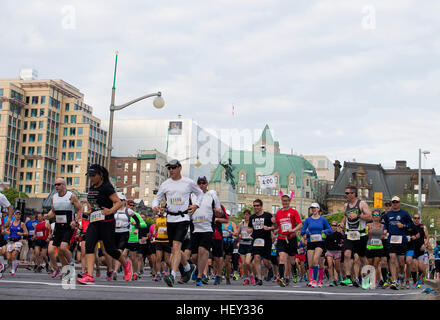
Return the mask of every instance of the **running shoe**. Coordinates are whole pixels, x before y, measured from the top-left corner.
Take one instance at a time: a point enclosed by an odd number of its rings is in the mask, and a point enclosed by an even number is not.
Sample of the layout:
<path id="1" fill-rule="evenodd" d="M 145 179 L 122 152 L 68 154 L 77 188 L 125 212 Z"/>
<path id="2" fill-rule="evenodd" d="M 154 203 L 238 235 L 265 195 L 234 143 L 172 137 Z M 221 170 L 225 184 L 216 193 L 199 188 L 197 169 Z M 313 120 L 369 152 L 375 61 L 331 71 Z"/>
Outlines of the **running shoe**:
<path id="1" fill-rule="evenodd" d="M 293 276 L 293 282 L 296 283 L 298 282 L 298 277 L 295 273 Z"/>
<path id="2" fill-rule="evenodd" d="M 336 285 L 335 281 L 330 281 L 329 283 L 329 287 L 334 287 Z"/>
<path id="3" fill-rule="evenodd" d="M 285 285 L 288 286 L 290 282 L 290 280 L 291 279 L 287 278 L 285 280 Z"/>
<path id="4" fill-rule="evenodd" d="M 307 285 L 307 287 L 312 287 L 312 285 L 314 281 L 312 279 Z"/>
<path id="5" fill-rule="evenodd" d="M 387 284 L 389 283 L 385 281 L 382 285 L 382 289 L 385 289 L 391 285 Z"/>
<path id="6" fill-rule="evenodd" d="M 277 284 L 281 287 L 285 287 L 286 286 L 284 280 L 284 278 L 278 278 L 277 280 Z"/>
<path id="7" fill-rule="evenodd" d="M 250 284 L 255 285 L 255 279 L 253 275 L 250 275 Z"/>
<path id="8" fill-rule="evenodd" d="M 208 285 L 209 283 L 209 278 L 205 276 L 204 277 L 203 275 L 201 280 L 203 284 Z"/>
<path id="9" fill-rule="evenodd" d="M 321 288 L 322 288 L 323 284 L 322 281 L 319 281 L 318 283 L 318 287 Z"/>
<path id="10" fill-rule="evenodd" d="M 107 281 L 111 281 L 112 280 L 114 271 L 109 271 L 111 272 L 107 272 Z"/>
<path id="11" fill-rule="evenodd" d="M 123 267 L 124 271 L 124 280 L 126 281 L 130 281 L 132 277 L 133 273 L 132 269 L 132 265 L 130 259 L 127 258 L 126 261 L 126 265 Z"/>
<path id="12" fill-rule="evenodd" d="M 220 276 L 216 276 L 215 280 L 214 285 L 220 285 L 221 281 L 221 277 Z"/>
<path id="13" fill-rule="evenodd" d="M 202 279 L 198 279 L 198 281 L 197 279 L 195 283 L 196 285 L 197 286 L 202 286 L 203 284 L 201 280 Z"/>
<path id="14" fill-rule="evenodd" d="M 87 285 L 91 285 L 95 284 L 95 280 L 94 277 L 87 274 L 86 274 L 81 278 L 77 278 L 77 282 L 81 284 Z"/>
<path id="15" fill-rule="evenodd" d="M 238 279 L 239 281 L 239 275 L 236 273 L 234 273 L 233 276 L 233 280 L 237 281 Z"/>
<path id="16" fill-rule="evenodd" d="M 197 266 L 195 271 L 192 275 L 191 280 L 196 281 L 197 279 L 198 272 L 197 271 Z"/>
<path id="17" fill-rule="evenodd" d="M 393 281 L 390 286 L 390 289 L 397 290 L 399 290 L 398 285 L 396 281 Z"/>
<path id="18" fill-rule="evenodd" d="M 360 284 L 358 279 L 353 279 L 352 282 L 353 286 L 356 287 L 360 287 Z"/>
<path id="19" fill-rule="evenodd" d="M 250 283 L 249 279 L 244 279 L 243 284 L 244 285 L 249 285 Z"/>
<path id="20" fill-rule="evenodd" d="M 184 278 L 182 275 L 181 277 L 177 282 L 177 283 L 182 284 L 184 283 Z"/>
<path id="21" fill-rule="evenodd" d="M 153 277 L 152 281 L 158 282 L 160 279 L 158 275 L 157 274 Z"/>
<path id="22" fill-rule="evenodd" d="M 263 281 L 260 279 L 256 281 L 256 285 L 261 286 L 263 285 Z"/>
<path id="23" fill-rule="evenodd" d="M 59 274 L 60 273 L 60 269 L 58 269 L 54 271 L 51 276 L 52 278 L 56 278 Z"/>
<path id="24" fill-rule="evenodd" d="M 418 283 L 414 283 L 412 286 L 412 289 L 414 289 L 418 288 Z"/>
<path id="25" fill-rule="evenodd" d="M 353 286 L 353 283 L 351 279 L 349 278 L 344 279 L 346 280 L 341 281 L 340 285 L 341 284 L 343 286 Z"/>
<path id="26" fill-rule="evenodd" d="M 230 278 L 226 278 L 226 283 L 227 285 L 231 285 L 231 283 Z"/>
<path id="27" fill-rule="evenodd" d="M 191 278 L 194 273 L 194 272 L 196 268 L 197 267 L 193 264 L 190 264 L 190 270 L 185 272 L 184 271 L 183 282 L 186 283 L 191 279 Z"/>
<path id="28" fill-rule="evenodd" d="M 132 277 L 132 281 L 138 280 L 139 279 L 139 275 L 136 273 L 134 273 Z"/>
<path id="29" fill-rule="evenodd" d="M 316 281 L 314 280 L 312 280 L 311 283 L 311 287 L 314 288 L 318 287 L 318 285 Z"/>
<path id="30" fill-rule="evenodd" d="M 165 282 L 169 287 L 173 287 L 174 285 L 174 276 L 172 275 L 167 275 L 163 278 Z"/>
<path id="31" fill-rule="evenodd" d="M 47 273 L 50 274 L 51 272 L 49 265 L 50 264 L 46 264 L 45 268 Z"/>

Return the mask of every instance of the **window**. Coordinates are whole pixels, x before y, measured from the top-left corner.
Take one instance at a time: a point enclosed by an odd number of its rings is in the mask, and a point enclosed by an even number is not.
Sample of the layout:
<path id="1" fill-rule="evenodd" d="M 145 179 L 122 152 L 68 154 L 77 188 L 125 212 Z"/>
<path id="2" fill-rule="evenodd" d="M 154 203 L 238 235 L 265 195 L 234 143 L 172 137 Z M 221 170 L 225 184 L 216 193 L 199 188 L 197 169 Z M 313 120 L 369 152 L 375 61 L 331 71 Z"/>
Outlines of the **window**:
<path id="1" fill-rule="evenodd" d="M 64 123 L 67 124 L 68 122 L 68 117 L 66 114 L 64 117 Z"/>
<path id="2" fill-rule="evenodd" d="M 65 111 L 69 111 L 69 103 L 66 103 L 65 106 Z"/>
<path id="3" fill-rule="evenodd" d="M 238 211 L 242 211 L 245 207 L 245 204 L 243 203 L 238 203 Z"/>
<path id="4" fill-rule="evenodd" d="M 61 160 L 64 161 L 66 160 L 66 153 L 64 152 L 62 152 Z"/>
<path id="5" fill-rule="evenodd" d="M 66 148 L 67 146 L 67 140 L 63 140 L 62 143 L 62 148 Z"/>
<path id="6" fill-rule="evenodd" d="M 25 188 L 25 193 L 26 193 L 30 194 L 32 191 L 32 185 L 26 185 Z"/>
<path id="7" fill-rule="evenodd" d="M 36 172 L 35 175 L 35 181 L 40 181 L 40 172 Z"/>
<path id="8" fill-rule="evenodd" d="M 32 96 L 32 104 L 34 105 L 38 104 L 39 98 L 38 96 Z"/>
<path id="9" fill-rule="evenodd" d="M 39 185 L 35 185 L 34 188 L 34 193 L 37 194 L 39 193 Z"/>
<path id="10" fill-rule="evenodd" d="M 73 173 L 73 165 L 67 165 L 67 173 Z"/>
<path id="11" fill-rule="evenodd" d="M 81 148 L 82 146 L 82 140 L 77 140 L 77 148 Z"/>
<path id="12" fill-rule="evenodd" d="M 124 165 L 124 171 L 127 172 L 128 172 L 129 165 L 130 164 L 126 163 Z"/>
<path id="13" fill-rule="evenodd" d="M 358 189 L 358 196 L 361 197 L 362 197 L 362 189 Z"/>
<path id="14" fill-rule="evenodd" d="M 83 128 L 81 127 L 79 128 L 78 129 L 78 136 L 83 136 Z"/>
<path id="15" fill-rule="evenodd" d="M 310 192 L 307 191 L 306 194 L 306 198 L 310 198 Z"/>
<path id="16" fill-rule="evenodd" d="M 116 180 L 118 183 L 121 179 L 120 175 L 119 177 L 118 175 Z"/>
<path id="17" fill-rule="evenodd" d="M 28 155 L 34 155 L 35 147 L 28 147 Z"/>
<path id="18" fill-rule="evenodd" d="M 68 159 L 69 161 L 73 161 L 74 159 L 74 152 L 69 152 L 68 155 Z"/>
<path id="19" fill-rule="evenodd" d="M 245 176 L 242 172 L 240 175 L 240 181 L 244 181 L 244 178 Z"/>
<path id="20" fill-rule="evenodd" d="M 41 104 L 45 104 L 45 96 L 41 96 Z"/>
<path id="21" fill-rule="evenodd" d="M 41 145 L 40 147 L 39 145 L 37 148 L 37 155 L 41 155 L 42 149 Z"/>
<path id="22" fill-rule="evenodd" d="M 32 180 L 32 176 L 33 176 L 32 172 L 27 172 L 26 175 L 26 179 L 27 181 L 31 181 Z"/>
<path id="23" fill-rule="evenodd" d="M 128 176 L 126 175 L 124 175 L 124 179 L 123 183 L 126 184 L 127 184 L 128 180 Z"/>
<path id="24" fill-rule="evenodd" d="M 81 152 L 76 152 L 76 160 L 81 160 Z"/>
<path id="25" fill-rule="evenodd" d="M 70 136 L 75 136 L 76 130 L 76 128 L 70 128 Z"/>
<path id="26" fill-rule="evenodd" d="M 258 188 L 254 189 L 256 190 L 255 194 L 257 195 L 261 195 L 262 193 L 262 192 L 261 188 L 256 187 Z M 241 211 L 240 209 L 239 211 Z"/>
<path id="27" fill-rule="evenodd" d="M 79 186 L 80 184 L 80 178 L 79 177 L 75 177 L 74 180 L 74 184 L 75 186 Z"/>
<path id="28" fill-rule="evenodd" d="M 69 140 L 69 148 L 74 148 L 75 146 L 75 140 Z"/>
<path id="29" fill-rule="evenodd" d="M 136 175 L 133 175 L 132 178 L 132 183 L 135 184 L 136 182 Z"/>
<path id="30" fill-rule="evenodd" d="M 293 185 L 294 183 L 294 179 L 292 176 L 290 179 L 290 184 Z"/>
<path id="31" fill-rule="evenodd" d="M 149 194 L 149 188 L 145 188 L 144 192 L 144 196 L 147 197 Z"/>
<path id="32" fill-rule="evenodd" d="M 61 169 L 60 167 L 61 171 L 59 172 L 64 173 L 65 173 L 65 165 L 61 165 Z"/>
<path id="33" fill-rule="evenodd" d="M 41 160 L 36 160 L 36 168 L 39 168 L 37 169 L 41 168 Z M 41 148 L 40 146 L 39 148 Z M 41 152 L 41 149 L 40 150 Z"/>
<path id="34" fill-rule="evenodd" d="M 43 121 L 39 121 L 39 129 L 43 129 L 44 125 L 44 122 Z"/>
<path id="35" fill-rule="evenodd" d="M 126 194 L 127 192 L 127 188 L 125 186 L 123 189 L 123 193 Z"/>
<path id="36" fill-rule="evenodd" d="M 150 177 L 151 176 L 147 175 L 145 177 L 145 183 L 149 183 Z"/>
<path id="37" fill-rule="evenodd" d="M 27 138 L 27 135 L 25 134 L 23 134 L 23 139 L 22 137 L 23 142 L 26 142 Z"/>
<path id="38" fill-rule="evenodd" d="M 76 115 L 72 115 L 71 118 L 70 123 L 76 123 Z"/>
<path id="39" fill-rule="evenodd" d="M 146 163 L 146 169 L 147 171 L 150 170 L 151 164 L 150 163 Z"/>
<path id="40" fill-rule="evenodd" d="M 37 117 L 38 109 L 31 109 L 31 117 Z"/>
<path id="41" fill-rule="evenodd" d="M 369 190 L 367 189 L 365 189 L 365 197 L 368 198 L 369 196 Z"/>
<path id="42" fill-rule="evenodd" d="M 33 160 L 27 160 L 27 168 L 33 168 Z"/>
<path id="43" fill-rule="evenodd" d="M 66 180 L 66 185 L 68 186 L 72 186 L 72 177 L 67 177 Z"/>
<path id="44" fill-rule="evenodd" d="M 79 165 L 75 165 L 75 173 L 77 174 L 81 173 L 81 166 Z"/>
<path id="45" fill-rule="evenodd" d="M 133 172 L 137 171 L 137 163 L 135 163 L 137 162 L 133 163 L 133 170 L 131 171 L 135 171 Z"/>
<path id="46" fill-rule="evenodd" d="M 38 134 L 38 140 L 37 138 L 38 142 L 41 142 L 42 141 L 42 137 L 43 135 L 42 134 Z"/>

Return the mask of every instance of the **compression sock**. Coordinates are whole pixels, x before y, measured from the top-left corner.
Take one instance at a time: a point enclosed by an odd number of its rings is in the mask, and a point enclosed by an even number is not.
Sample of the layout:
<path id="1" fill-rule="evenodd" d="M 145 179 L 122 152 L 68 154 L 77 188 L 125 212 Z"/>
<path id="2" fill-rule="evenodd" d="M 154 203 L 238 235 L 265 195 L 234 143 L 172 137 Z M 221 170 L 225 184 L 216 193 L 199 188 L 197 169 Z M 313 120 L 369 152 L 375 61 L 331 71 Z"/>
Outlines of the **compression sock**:
<path id="1" fill-rule="evenodd" d="M 418 282 L 417 277 L 417 272 L 411 272 L 412 277 L 413 279 L 413 283 L 417 283 Z"/>
<path id="2" fill-rule="evenodd" d="M 182 264 L 179 264 L 179 270 L 182 276 L 184 275 L 184 268 Z"/>
<path id="3" fill-rule="evenodd" d="M 285 265 L 283 264 L 279 264 L 279 278 L 283 278 L 285 277 L 284 275 Z"/>
<path id="4" fill-rule="evenodd" d="M 324 268 L 319 268 L 319 281 L 321 282 L 323 281 L 324 273 Z"/>
<path id="5" fill-rule="evenodd" d="M 184 268 L 184 271 L 187 272 L 191 269 L 191 268 L 190 264 L 187 262 Z"/>
<path id="6" fill-rule="evenodd" d="M 313 269 L 309 267 L 309 281 L 310 281 L 314 280 L 313 275 Z"/>
<path id="7" fill-rule="evenodd" d="M 388 282 L 388 274 L 386 268 L 381 268 L 381 272 L 382 276 L 384 282 Z"/>
<path id="8" fill-rule="evenodd" d="M 319 266 L 313 266 L 313 278 L 315 281 L 319 278 L 318 277 Z"/>

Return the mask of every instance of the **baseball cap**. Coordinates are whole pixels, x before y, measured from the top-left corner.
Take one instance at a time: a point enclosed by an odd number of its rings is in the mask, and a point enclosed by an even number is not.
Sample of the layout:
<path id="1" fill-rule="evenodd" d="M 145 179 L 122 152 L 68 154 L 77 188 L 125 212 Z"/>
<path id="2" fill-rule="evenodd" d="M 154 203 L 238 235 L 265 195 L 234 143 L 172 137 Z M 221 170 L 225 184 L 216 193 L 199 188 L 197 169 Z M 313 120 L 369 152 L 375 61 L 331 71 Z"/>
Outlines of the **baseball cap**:
<path id="1" fill-rule="evenodd" d="M 86 175 L 96 175 L 101 173 L 97 170 L 93 168 L 89 168 L 87 171 Z"/>
<path id="2" fill-rule="evenodd" d="M 119 199 L 122 200 L 127 200 L 126 196 L 121 192 L 118 192 L 117 194 Z"/>
<path id="3" fill-rule="evenodd" d="M 171 166 L 176 167 L 181 167 L 181 163 L 176 159 L 174 159 L 172 160 L 165 164 L 167 165 L 164 166 L 169 167 Z"/>
<path id="4" fill-rule="evenodd" d="M 207 176 L 200 176 L 199 178 L 198 176 L 197 183 L 198 184 L 201 182 L 208 182 L 207 178 L 205 177 Z"/>
<path id="5" fill-rule="evenodd" d="M 312 208 L 320 208 L 320 205 L 317 203 L 313 203 L 309 206 Z"/>
<path id="6" fill-rule="evenodd" d="M 396 201 L 400 202 L 400 198 L 398 196 L 394 196 L 391 200 L 392 201 Z"/>
<path id="7" fill-rule="evenodd" d="M 229 217 L 231 214 L 230 210 L 227 209 L 226 212 Z"/>

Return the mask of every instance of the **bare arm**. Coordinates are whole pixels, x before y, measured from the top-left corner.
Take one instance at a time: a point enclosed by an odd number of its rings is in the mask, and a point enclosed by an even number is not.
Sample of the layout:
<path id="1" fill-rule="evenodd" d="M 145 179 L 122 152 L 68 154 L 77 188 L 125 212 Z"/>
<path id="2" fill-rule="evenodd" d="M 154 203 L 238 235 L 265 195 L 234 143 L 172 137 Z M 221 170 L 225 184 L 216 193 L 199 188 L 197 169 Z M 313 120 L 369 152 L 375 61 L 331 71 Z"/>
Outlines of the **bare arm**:
<path id="1" fill-rule="evenodd" d="M 371 211 L 369 205 L 365 201 L 361 201 L 360 206 L 361 211 L 360 218 L 362 220 L 366 221 L 370 221 L 372 218 Z"/>

